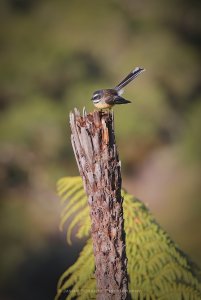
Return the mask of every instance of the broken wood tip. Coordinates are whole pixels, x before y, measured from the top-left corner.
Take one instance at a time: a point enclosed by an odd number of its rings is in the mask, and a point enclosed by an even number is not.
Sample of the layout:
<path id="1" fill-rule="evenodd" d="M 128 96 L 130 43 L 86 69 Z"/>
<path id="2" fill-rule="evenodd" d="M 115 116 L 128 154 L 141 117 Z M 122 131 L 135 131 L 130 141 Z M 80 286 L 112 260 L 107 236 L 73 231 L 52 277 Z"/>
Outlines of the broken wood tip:
<path id="1" fill-rule="evenodd" d="M 107 123 L 109 120 L 110 122 L 114 120 L 114 114 L 112 110 L 95 110 L 91 112 L 87 113 L 86 109 L 84 106 L 82 110 L 82 115 L 79 110 L 75 107 L 73 111 L 70 112 L 69 117 L 70 115 L 70 120 L 74 119 L 75 120 L 80 120 L 78 121 L 82 123 L 85 122 L 93 123 L 96 125 L 94 126 L 100 127 L 102 120 Z"/>

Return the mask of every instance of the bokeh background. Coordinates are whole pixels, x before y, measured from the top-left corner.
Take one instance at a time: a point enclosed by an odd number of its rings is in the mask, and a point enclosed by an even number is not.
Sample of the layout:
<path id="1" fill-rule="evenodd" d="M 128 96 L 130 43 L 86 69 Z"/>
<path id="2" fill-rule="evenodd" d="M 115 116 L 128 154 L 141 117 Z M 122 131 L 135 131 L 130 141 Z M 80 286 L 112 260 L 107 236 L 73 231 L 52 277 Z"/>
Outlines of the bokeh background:
<path id="1" fill-rule="evenodd" d="M 70 142 L 70 133 L 68 123 L 68 114 L 75 106 L 81 109 L 84 105 L 89 112 L 93 107 L 90 100 L 93 90 L 105 87 L 112 87 L 136 66 L 143 66 L 148 70 L 126 88 L 125 98 L 132 100 L 132 104 L 114 108 L 115 116 L 116 136 L 122 164 L 123 185 L 130 192 L 145 202 L 161 225 L 177 243 L 197 264 L 201 266 L 201 204 L 200 200 L 201 184 L 201 90 L 200 45 L 201 31 L 200 22 L 201 1 L 176 0 L 164 1 L 100 0 L 94 1 L 84 0 L 65 1 L 41 0 L 5 0 L 0 2 L 0 191 L 1 195 L 0 206 L 0 298 L 6 300 L 40 300 L 53 299 L 56 291 L 56 283 L 61 274 L 76 258 L 81 248 L 80 242 L 75 241 L 74 246 L 67 246 L 64 233 L 58 231 L 60 206 L 56 193 L 56 181 L 62 176 L 78 174 Z"/>

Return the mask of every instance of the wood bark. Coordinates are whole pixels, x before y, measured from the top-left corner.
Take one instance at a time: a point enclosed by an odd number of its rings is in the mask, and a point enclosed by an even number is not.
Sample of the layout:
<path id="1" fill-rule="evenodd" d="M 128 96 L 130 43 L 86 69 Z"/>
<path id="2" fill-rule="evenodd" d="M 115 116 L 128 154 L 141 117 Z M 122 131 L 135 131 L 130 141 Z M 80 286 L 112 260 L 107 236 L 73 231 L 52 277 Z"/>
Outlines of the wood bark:
<path id="1" fill-rule="evenodd" d="M 71 139 L 72 144 L 80 174 L 83 180 L 85 190 L 88 196 L 88 203 L 90 207 L 91 226 L 91 230 L 96 267 L 95 274 L 97 285 L 97 300 L 118 299 L 129 299 L 128 286 L 127 264 L 123 212 L 123 199 L 121 195 L 121 165 L 119 160 L 115 141 L 113 113 L 109 112 L 97 111 L 87 114 L 84 109 L 82 117 L 76 108 L 73 113 L 70 113 Z"/>

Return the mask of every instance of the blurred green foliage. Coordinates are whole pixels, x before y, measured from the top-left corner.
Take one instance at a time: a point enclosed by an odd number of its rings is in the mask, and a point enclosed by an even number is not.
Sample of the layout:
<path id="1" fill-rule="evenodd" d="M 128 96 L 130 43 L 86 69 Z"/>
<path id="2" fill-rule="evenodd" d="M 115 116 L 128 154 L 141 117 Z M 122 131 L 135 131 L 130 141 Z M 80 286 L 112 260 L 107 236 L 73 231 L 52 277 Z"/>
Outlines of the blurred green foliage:
<path id="1" fill-rule="evenodd" d="M 14 298 L 10 293 L 15 280 L 12 276 L 29 257 L 29 249 L 40 252 L 41 242 L 45 244 L 49 236 L 57 236 L 58 214 L 58 206 L 55 200 L 55 182 L 59 177 L 78 174 L 70 143 L 70 133 L 68 123 L 68 114 L 75 106 L 81 109 L 84 105 L 88 111 L 94 109 L 90 100 L 93 91 L 103 87 L 112 87 L 135 66 L 144 66 L 148 71 L 126 88 L 125 97 L 134 102 L 130 105 L 114 108 L 115 112 L 116 133 L 123 169 L 124 183 L 131 181 L 132 185 L 130 192 L 135 194 L 135 189 L 141 170 L 150 169 L 154 191 L 160 191 L 160 199 L 155 210 L 163 224 L 180 243 L 182 248 L 192 256 L 197 262 L 201 264 L 199 231 L 200 221 L 200 163 L 201 143 L 200 136 L 201 110 L 200 93 L 201 89 L 200 48 L 200 17 L 201 6 L 200 1 L 175 0 L 166 1 L 99 0 L 95 1 L 11 0 L 2 0 L 0 4 L 0 157 L 1 226 L 0 233 L 3 245 L 0 251 L 0 262 L 2 266 L 0 273 L 4 298 L 16 299 L 24 299 L 16 287 Z M 169 171 L 165 188 L 159 184 L 157 175 L 148 163 L 151 156 L 162 165 L 161 178 Z M 35 299 L 49 299 L 38 286 L 38 293 L 34 294 Z M 161 149 L 165 149 L 165 155 L 160 155 Z M 22 289 L 23 283 L 19 281 L 19 290 Z M 26 282 L 27 290 L 33 288 Z M 151 200 L 151 191 L 147 191 L 148 196 Z M 145 183 L 141 180 L 144 192 Z M 54 274 L 55 264 L 51 270 Z M 36 228 L 35 232 L 30 228 Z"/>

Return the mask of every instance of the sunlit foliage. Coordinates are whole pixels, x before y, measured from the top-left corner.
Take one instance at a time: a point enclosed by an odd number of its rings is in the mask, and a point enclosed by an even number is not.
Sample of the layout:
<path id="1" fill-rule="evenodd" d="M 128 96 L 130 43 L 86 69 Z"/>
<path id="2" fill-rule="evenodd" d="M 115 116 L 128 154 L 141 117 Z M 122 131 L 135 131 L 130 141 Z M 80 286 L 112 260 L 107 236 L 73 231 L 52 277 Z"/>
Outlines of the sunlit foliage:
<path id="1" fill-rule="evenodd" d="M 201 285 L 198 279 L 198 271 L 194 265 L 190 262 L 186 256 L 169 237 L 167 233 L 160 227 L 143 203 L 122 189 L 122 195 L 124 198 L 124 211 L 126 238 L 126 248 L 128 260 L 128 271 L 130 280 L 129 289 L 132 299 L 165 299 L 169 300 L 182 299 L 200 299 L 201 295 Z M 58 185 L 58 193 L 61 199 L 62 208 L 61 219 L 61 229 L 65 223 L 67 230 L 67 242 L 71 243 L 70 238 L 73 230 L 78 238 L 89 236 L 90 224 L 89 211 L 87 203 L 87 199 L 82 188 L 82 182 L 80 177 L 66 177 L 59 180 Z M 76 296 L 79 299 L 94 299 L 96 286 L 94 278 L 94 262 L 92 246 L 92 242 L 89 238 L 87 242 L 76 262 L 62 275 L 58 283 L 58 289 L 56 299 L 59 299 L 61 295 L 66 295 L 65 299 L 72 299 Z"/>

